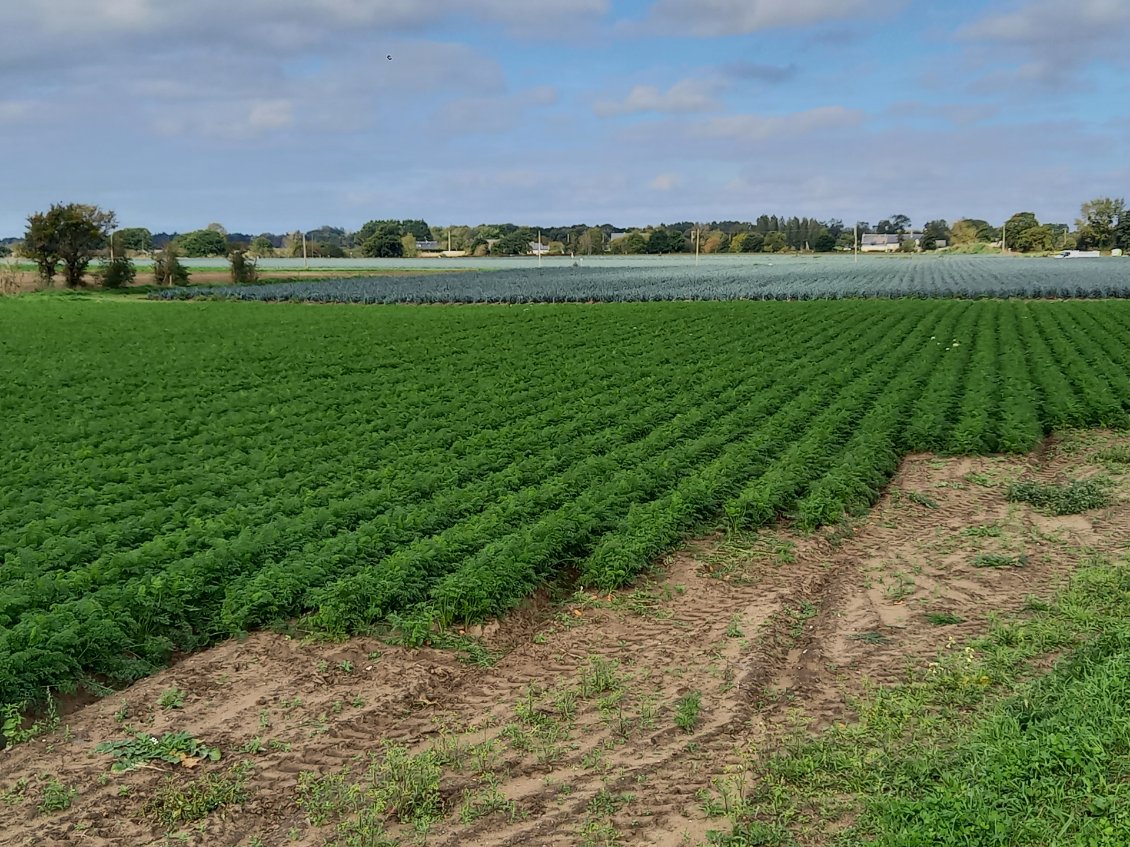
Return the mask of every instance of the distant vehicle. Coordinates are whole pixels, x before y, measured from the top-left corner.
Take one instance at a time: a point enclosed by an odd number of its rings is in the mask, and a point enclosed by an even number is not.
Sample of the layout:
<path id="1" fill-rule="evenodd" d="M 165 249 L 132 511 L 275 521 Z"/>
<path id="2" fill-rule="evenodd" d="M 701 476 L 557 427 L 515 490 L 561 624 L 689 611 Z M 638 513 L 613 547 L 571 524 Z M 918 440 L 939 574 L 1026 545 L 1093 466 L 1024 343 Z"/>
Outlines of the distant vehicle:
<path id="1" fill-rule="evenodd" d="M 1064 250 L 1058 254 L 1053 258 L 1097 258 L 1101 256 L 1099 251 Z"/>

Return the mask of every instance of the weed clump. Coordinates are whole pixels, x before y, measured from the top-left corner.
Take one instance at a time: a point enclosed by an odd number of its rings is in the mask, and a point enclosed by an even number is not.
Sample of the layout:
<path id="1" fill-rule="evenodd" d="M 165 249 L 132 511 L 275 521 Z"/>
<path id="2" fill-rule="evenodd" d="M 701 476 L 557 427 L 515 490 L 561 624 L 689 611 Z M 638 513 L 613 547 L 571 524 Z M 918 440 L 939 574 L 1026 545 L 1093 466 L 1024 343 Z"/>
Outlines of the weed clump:
<path id="1" fill-rule="evenodd" d="M 1009 487 L 1006 495 L 1008 500 L 1014 502 L 1025 502 L 1044 512 L 1058 516 L 1074 514 L 1111 505 L 1112 499 L 1108 484 L 1099 478 L 1071 481 L 1065 484 L 1045 484 L 1032 481 L 1019 482 Z"/>

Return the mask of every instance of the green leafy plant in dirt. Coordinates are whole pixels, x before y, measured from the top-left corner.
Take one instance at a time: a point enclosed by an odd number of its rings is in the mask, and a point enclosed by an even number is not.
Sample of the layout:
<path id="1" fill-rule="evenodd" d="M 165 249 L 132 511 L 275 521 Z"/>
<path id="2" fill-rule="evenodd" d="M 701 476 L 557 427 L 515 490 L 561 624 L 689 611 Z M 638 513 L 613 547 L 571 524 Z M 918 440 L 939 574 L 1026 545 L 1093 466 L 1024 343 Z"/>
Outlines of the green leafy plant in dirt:
<path id="1" fill-rule="evenodd" d="M 328 775 L 305 772 L 299 775 L 296 803 L 312 825 L 319 826 L 337 822 L 340 834 L 343 828 L 353 833 L 348 837 L 358 837 L 358 831 L 365 830 L 374 838 L 384 839 L 384 823 L 390 819 L 411 825 L 417 832 L 425 833 L 445 812 L 439 786 L 442 769 L 440 756 L 432 749 L 412 756 L 405 747 L 389 746 L 380 754 L 370 754 L 367 770 L 355 778 L 349 767 Z"/>
<path id="2" fill-rule="evenodd" d="M 40 802 L 37 807 L 39 812 L 48 814 L 68 809 L 78 794 L 77 789 L 64 784 L 52 776 L 42 788 Z"/>
<path id="3" fill-rule="evenodd" d="M 1123 466 L 1130 465 L 1130 445 L 1117 445 L 1099 451 L 1095 454 L 1095 458 L 1104 463 Z"/>
<path id="4" fill-rule="evenodd" d="M 48 691 L 42 714 L 27 725 L 24 714 L 31 704 L 27 702 L 6 704 L 0 708 L 0 748 L 22 743 L 57 729 L 60 723 L 55 700 Z"/>
<path id="5" fill-rule="evenodd" d="M 693 691 L 681 696 L 676 702 L 676 710 L 674 720 L 675 724 L 686 733 L 692 732 L 699 722 L 701 705 L 701 692 Z"/>
<path id="6" fill-rule="evenodd" d="M 253 767 L 250 763 L 244 762 L 228 768 L 224 773 L 208 774 L 187 783 L 167 777 L 143 807 L 144 814 L 168 829 L 173 829 L 187 823 L 201 820 L 213 812 L 228 806 L 241 804 L 248 799 L 247 782 Z"/>
<path id="7" fill-rule="evenodd" d="M 1020 555 L 1012 556 L 1004 554 L 990 553 L 983 553 L 976 556 L 973 561 L 973 566 L 979 568 L 1020 568 L 1028 565 L 1028 559 L 1026 555 Z"/>
<path id="8" fill-rule="evenodd" d="M 158 707 L 169 710 L 183 708 L 186 698 L 186 692 L 175 686 L 162 692 L 158 700 Z"/>
<path id="9" fill-rule="evenodd" d="M 1015 502 L 1025 502 L 1040 510 L 1056 516 L 1075 514 L 1108 506 L 1113 502 L 1108 481 L 1097 478 L 1083 479 L 1061 484 L 1047 484 L 1031 481 L 1018 482 L 1008 488 L 1006 495 L 1008 500 Z"/>
<path id="10" fill-rule="evenodd" d="M 988 634 L 961 649 L 951 642 L 931 664 L 903 684 L 870 690 L 854 704 L 855 719 L 813 736 L 802 727 L 782 738 L 777 749 L 752 752 L 745 760 L 747 792 L 729 833 L 720 833 L 718 843 L 741 844 L 742 828 L 757 825 L 794 833 L 839 830 L 829 843 L 855 847 L 932 847 L 939 844 L 961 844 L 969 847 L 1098 845 L 1108 847 L 1130 843 L 1130 715 L 1125 704 L 1130 701 L 1130 559 L 1120 562 L 1089 560 L 1054 601 L 1028 604 L 1029 612 L 1009 621 L 994 621 Z M 1048 672 L 1032 674 L 1049 653 L 1063 656 Z"/>
<path id="11" fill-rule="evenodd" d="M 933 625 L 938 626 L 954 625 L 962 623 L 964 619 L 954 613 L 946 612 L 925 613 L 926 620 Z"/>
<path id="12" fill-rule="evenodd" d="M 194 764 L 200 760 L 217 761 L 221 759 L 221 751 L 217 748 L 207 746 L 185 731 L 165 732 L 159 737 L 140 732 L 130 739 L 102 742 L 95 747 L 95 752 L 112 754 L 116 760 L 110 769 L 116 773 L 125 771 L 147 762 L 159 761 L 174 764 Z"/>

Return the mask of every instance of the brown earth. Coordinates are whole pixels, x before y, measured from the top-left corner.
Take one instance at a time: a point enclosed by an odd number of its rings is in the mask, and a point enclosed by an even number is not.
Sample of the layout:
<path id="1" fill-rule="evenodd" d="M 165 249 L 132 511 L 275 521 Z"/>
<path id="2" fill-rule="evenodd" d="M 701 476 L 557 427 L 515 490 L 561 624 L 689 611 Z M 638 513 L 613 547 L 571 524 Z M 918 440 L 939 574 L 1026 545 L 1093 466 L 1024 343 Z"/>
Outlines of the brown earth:
<path id="1" fill-rule="evenodd" d="M 316 845 L 335 842 L 333 819 L 315 827 L 298 803 L 300 774 L 365 773 L 364 757 L 401 744 L 415 754 L 433 748 L 440 753 L 442 814 L 425 837 L 434 845 L 702 844 L 713 827 L 698 795 L 751 748 L 770 749 L 799 724 L 814 730 L 852 717 L 847 702 L 870 686 L 891 683 L 985 631 L 994 613 L 1019 613 L 1028 597 L 1050 597 L 1085 557 L 1124 554 L 1130 549 L 1130 477 L 1125 464 L 1103 464 L 1095 453 L 1130 439 L 1106 433 L 1074 433 L 1049 441 L 1033 456 L 944 459 L 920 454 L 906 459 L 881 502 L 864 519 L 805 537 L 781 528 L 742 538 L 716 536 L 691 543 L 659 564 L 653 577 L 631 590 L 600 596 L 581 590 L 564 603 L 537 600 L 505 620 L 470 634 L 501 656 L 491 668 L 464 663 L 457 652 L 396 647 L 365 637 L 338 644 L 308 643 L 264 632 L 191 656 L 161 673 L 66 715 L 59 730 L 0 753 L 0 845 Z M 247 799 L 182 828 L 158 826 L 143 808 L 164 781 L 180 786 L 245 760 L 252 764 Z M 1048 480 L 1104 473 L 1116 482 L 1116 505 L 1080 515 L 1052 519 L 1004 499 L 1004 485 L 1021 477 Z M 112 775 L 110 756 L 93 752 L 98 742 L 182 729 L 223 751 L 223 762 L 149 766 Z M 68 809 L 52 813 L 37 809 L 52 778 L 79 791 Z M 687 732 L 675 725 L 678 699 L 694 692 L 702 699 L 696 723 Z M 973 567 L 981 552 L 1028 557 L 1024 568 Z M 157 701 L 173 687 L 185 692 L 183 708 L 161 708 Z M 951 613 L 964 621 L 944 628 L 927 622 L 926 613 Z M 411 844 L 409 827 L 389 821 L 389 833 Z"/>

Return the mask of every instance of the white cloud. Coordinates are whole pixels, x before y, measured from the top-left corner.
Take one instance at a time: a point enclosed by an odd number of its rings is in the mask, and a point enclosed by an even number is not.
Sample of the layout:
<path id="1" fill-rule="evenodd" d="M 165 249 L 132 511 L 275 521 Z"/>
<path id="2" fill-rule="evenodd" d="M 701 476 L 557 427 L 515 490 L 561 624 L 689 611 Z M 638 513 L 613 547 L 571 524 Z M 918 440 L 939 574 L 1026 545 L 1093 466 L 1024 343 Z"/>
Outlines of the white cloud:
<path id="1" fill-rule="evenodd" d="M 706 37 L 745 34 L 768 29 L 818 24 L 823 22 L 848 18 L 875 10 L 875 4 L 866 0 L 759 0 L 657 0 L 649 14 L 650 23 L 666 31 Z M 887 16 L 904 5 L 904 0 L 883 4 L 882 15 Z"/>
<path id="2" fill-rule="evenodd" d="M 1078 69 L 1095 61 L 1112 61 L 1120 64 L 1125 61 L 1124 43 L 1130 36 L 1130 4 L 1123 0 L 1078 0 L 1066 11 L 1059 0 L 1033 0 L 1011 12 L 988 15 L 960 29 L 957 38 L 985 49 L 980 61 L 990 64 L 1007 62 L 1006 68 L 988 76 L 993 85 L 1024 84 L 1063 88 L 1071 84 Z"/>
<path id="3" fill-rule="evenodd" d="M 220 104 L 207 104 L 202 108 L 179 109 L 173 112 L 157 116 L 152 122 L 152 128 L 160 135 L 167 137 L 200 137 L 213 140 L 242 142 L 261 139 L 290 129 L 295 123 L 294 103 L 285 99 L 258 99 Z"/>
<path id="4" fill-rule="evenodd" d="M 532 109 L 549 107 L 557 103 L 557 90 L 549 86 L 539 86 L 511 94 L 491 97 L 468 97 L 451 100 L 440 108 L 433 123 L 432 129 L 446 136 L 474 133 L 496 134 L 507 132 L 515 128 Z"/>
<path id="5" fill-rule="evenodd" d="M 702 138 L 740 141 L 745 142 L 759 142 L 776 138 L 806 135 L 818 131 L 859 125 L 863 119 L 863 112 L 839 106 L 829 106 L 783 115 L 738 114 L 717 117 L 691 127 L 691 134 Z"/>
<path id="6" fill-rule="evenodd" d="M 1125 37 L 1130 29 L 1130 5 L 1123 0 L 1076 0 L 1067 11 L 1060 0 L 1033 0 L 1015 11 L 1003 14 L 989 15 L 960 30 L 960 36 L 971 39 L 1004 42 L 1027 46 L 1041 44 L 1053 45 L 1078 44 L 1094 40 Z"/>
<path id="7" fill-rule="evenodd" d="M 597 116 L 604 117 L 647 112 L 681 113 L 711 111 L 722 107 L 715 95 L 721 86 L 717 81 L 702 79 L 686 79 L 678 82 L 665 91 L 650 85 L 638 85 L 633 87 L 624 98 L 619 100 L 603 99 L 596 102 L 593 107 Z"/>
<path id="8" fill-rule="evenodd" d="M 648 184 L 649 188 L 658 191 L 669 191 L 679 187 L 682 183 L 681 177 L 676 174 L 670 173 L 661 173 L 654 177 Z"/>
<path id="9" fill-rule="evenodd" d="M 560 27 L 605 16 L 609 12 L 610 0 L 556 0 L 553 4 L 537 8 L 534 16 L 526 0 L 434 0 L 426 5 L 414 0 L 240 0 L 236 3 L 224 0 L 37 0 L 24 3 L 6 13 L 7 39 L 0 35 L 0 43 L 44 35 L 65 36 L 84 41 L 96 41 L 107 33 L 138 34 L 176 33 L 181 36 L 209 32 L 228 40 L 237 35 L 241 40 L 266 41 L 282 46 L 318 43 L 334 33 L 367 28 L 377 35 L 426 30 L 451 19 L 488 21 L 516 31 L 551 34 Z"/>
<path id="10" fill-rule="evenodd" d="M 34 101 L 26 100 L 0 100 L 0 124 L 8 124 L 25 123 L 31 121 L 36 113 L 40 111 L 40 104 Z"/>

